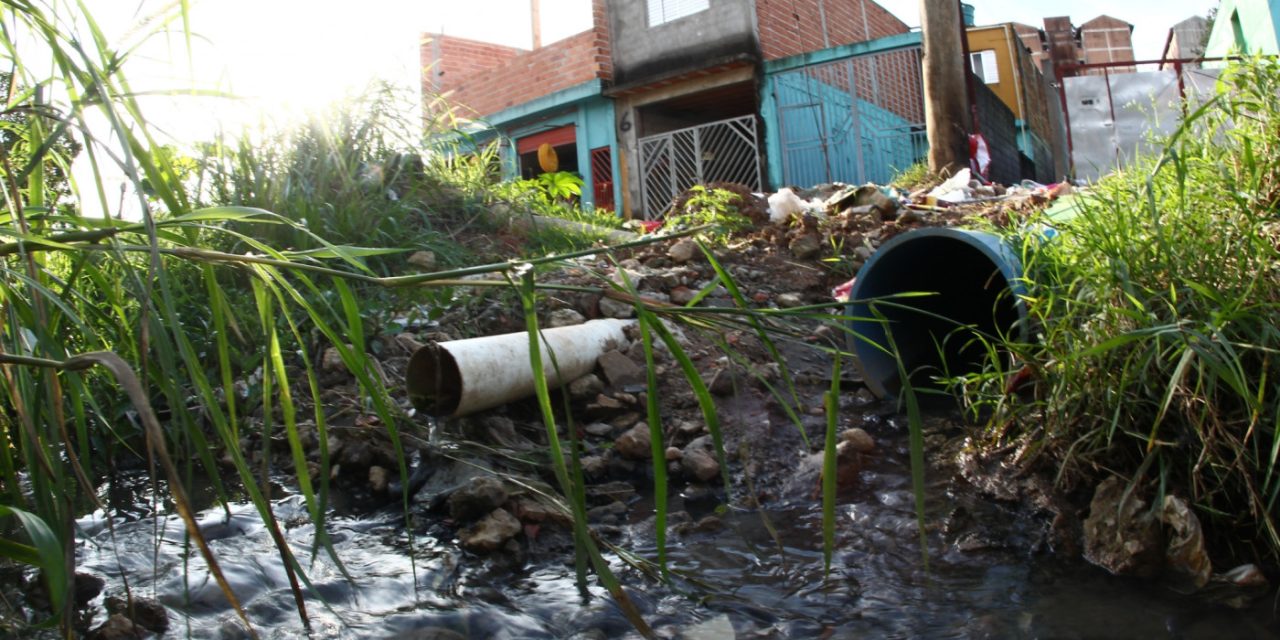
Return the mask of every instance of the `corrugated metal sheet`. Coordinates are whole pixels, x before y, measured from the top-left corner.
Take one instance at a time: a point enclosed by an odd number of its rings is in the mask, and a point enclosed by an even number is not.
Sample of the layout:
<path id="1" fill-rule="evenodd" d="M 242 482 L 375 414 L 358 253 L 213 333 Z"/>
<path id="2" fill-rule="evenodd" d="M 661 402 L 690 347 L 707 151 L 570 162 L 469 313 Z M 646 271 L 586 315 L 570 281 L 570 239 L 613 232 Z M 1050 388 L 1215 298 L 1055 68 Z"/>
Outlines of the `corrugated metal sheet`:
<path id="1" fill-rule="evenodd" d="M 1168 69 L 1159 71 L 1065 78 L 1064 84 L 1072 139 L 1072 156 L 1076 177 L 1092 181 L 1131 162 L 1137 154 L 1157 153 L 1160 149 L 1152 143 L 1152 137 L 1167 135 L 1177 127 L 1182 116 L 1183 103 L 1175 70 Z M 1218 71 L 1211 69 L 1184 70 L 1183 81 L 1191 109 L 1212 93 Z"/>

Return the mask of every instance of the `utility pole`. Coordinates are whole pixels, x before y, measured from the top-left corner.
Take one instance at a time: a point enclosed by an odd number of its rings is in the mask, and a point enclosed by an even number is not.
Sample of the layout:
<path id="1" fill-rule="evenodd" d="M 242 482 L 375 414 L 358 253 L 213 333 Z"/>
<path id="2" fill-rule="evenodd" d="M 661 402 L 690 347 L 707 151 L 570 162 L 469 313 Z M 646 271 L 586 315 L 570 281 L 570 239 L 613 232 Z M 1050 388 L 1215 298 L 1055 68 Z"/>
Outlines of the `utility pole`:
<path id="1" fill-rule="evenodd" d="M 929 168 L 931 172 L 952 174 L 968 166 L 968 139 L 970 115 L 966 78 L 967 69 L 961 39 L 963 21 L 957 0 L 919 0 L 924 54 L 923 61 L 923 81 L 926 125 L 929 148 Z"/>
<path id="2" fill-rule="evenodd" d="M 532 49 L 537 49 L 542 46 L 541 39 L 540 1 L 541 0 L 531 0 L 531 6 L 532 45 Z"/>

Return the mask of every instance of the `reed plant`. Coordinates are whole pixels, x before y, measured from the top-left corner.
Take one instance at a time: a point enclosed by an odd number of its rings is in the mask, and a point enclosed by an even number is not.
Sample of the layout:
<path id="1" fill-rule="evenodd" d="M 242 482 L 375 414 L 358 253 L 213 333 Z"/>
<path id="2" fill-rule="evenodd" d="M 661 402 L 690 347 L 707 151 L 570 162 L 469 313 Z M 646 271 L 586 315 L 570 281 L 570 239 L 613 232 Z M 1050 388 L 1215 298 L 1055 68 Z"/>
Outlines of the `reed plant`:
<path id="1" fill-rule="evenodd" d="M 183 486 L 195 475 L 212 482 L 217 505 L 245 496 L 271 532 L 303 623 L 308 621 L 305 558 L 286 543 L 272 509 L 266 465 L 254 467 L 242 443 L 260 441 L 267 461 L 271 441 L 282 441 L 316 533 L 310 553 L 334 552 L 325 533 L 332 464 L 316 360 L 323 349 L 334 348 L 356 379 L 364 410 L 377 416 L 397 452 L 401 479 L 408 477 L 401 444 L 402 430 L 416 427 L 393 403 L 367 352 L 370 292 L 476 287 L 509 288 L 521 298 L 531 336 L 536 336 L 537 272 L 526 268 L 601 251 L 595 247 L 564 254 L 403 276 L 391 260 L 410 249 L 433 249 L 452 264 L 464 259 L 450 248 L 457 229 L 480 223 L 502 192 L 494 185 L 493 148 L 479 145 L 469 153 L 433 153 L 393 132 L 419 130 L 398 119 L 389 94 L 378 92 L 345 111 L 332 112 L 287 132 L 215 141 L 190 154 L 159 143 L 125 74 L 130 50 L 108 43 L 82 2 L 9 2 L 0 14 L 5 55 L 13 69 L 0 148 L 0 230 L 7 238 L 0 250 L 0 558 L 38 568 L 52 606 L 31 619 L 16 611 L 4 612 L 21 634 L 52 625 L 72 633 L 76 517 L 97 505 L 97 485 L 123 459 L 142 460 L 166 486 L 191 542 L 252 634 L 253 623 L 218 570 L 217 558 L 204 541 Z M 702 310 L 647 304 L 629 287 L 603 281 L 598 290 L 636 302 L 649 360 L 657 343 L 665 345 L 691 385 L 720 455 L 726 491 L 730 482 L 714 403 L 693 363 L 664 321 L 676 321 L 713 333 L 730 327 L 752 331 L 781 364 L 774 340 L 802 338 L 787 319 L 842 320 L 825 308 L 784 311 L 752 309 L 708 250 L 718 282 L 732 292 L 737 309 Z M 556 425 L 544 380 L 538 390 L 555 475 L 573 520 L 581 567 L 590 566 L 624 608 L 627 599 L 586 525 L 581 472 L 561 454 L 578 450 Z M 117 171 L 128 176 L 134 219 L 86 216 L 86 201 L 112 212 L 105 175 Z M 648 413 L 654 434 L 655 477 L 663 478 L 660 414 L 655 378 L 651 374 Z M 799 413 L 797 391 L 784 368 L 784 389 L 771 389 L 794 419 Z M 91 172 L 81 183 L 59 181 L 79 148 Z M 184 3 L 173 3 L 147 24 L 187 23 Z M 303 445 L 302 423 L 314 423 L 319 447 L 313 458 Z M 408 483 L 402 483 L 401 506 L 408 515 Z M 626 608 L 639 630 L 648 631 L 638 613 Z M 51 70 L 27 63 L 52 58 Z M 533 366 L 538 372 L 537 339 L 532 339 Z"/>
<path id="2" fill-rule="evenodd" d="M 1191 107 L 1177 130 L 1161 141 L 1162 152 L 1108 176 L 1079 198 L 1074 217 L 1035 218 L 1028 227 L 1006 232 L 1009 241 L 1022 248 L 1033 343 L 1003 342 L 1013 361 L 994 359 L 988 373 L 969 378 L 963 391 L 976 414 L 989 417 L 991 441 L 1024 443 L 1022 462 L 1054 466 L 1064 486 L 1088 488 L 1107 475 L 1120 475 L 1135 489 L 1191 498 L 1218 552 L 1239 559 L 1277 560 L 1280 554 L 1276 517 L 1280 488 L 1280 402 L 1276 381 L 1280 358 L 1280 160 L 1280 67 L 1274 59 L 1254 58 L 1225 69 L 1215 94 L 1200 106 Z M 1036 380 L 1033 392 L 1010 382 Z"/>

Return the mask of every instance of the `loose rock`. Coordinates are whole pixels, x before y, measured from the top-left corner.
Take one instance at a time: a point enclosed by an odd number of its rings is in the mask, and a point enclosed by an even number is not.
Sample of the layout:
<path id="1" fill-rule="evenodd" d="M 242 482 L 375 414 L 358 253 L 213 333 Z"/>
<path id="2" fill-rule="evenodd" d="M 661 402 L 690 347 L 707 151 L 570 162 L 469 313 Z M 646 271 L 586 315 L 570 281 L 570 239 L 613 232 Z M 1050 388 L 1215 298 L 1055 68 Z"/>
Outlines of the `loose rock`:
<path id="1" fill-rule="evenodd" d="M 679 286 L 672 289 L 669 293 L 670 301 L 674 304 L 683 306 L 686 305 L 696 297 L 697 292 L 685 286 Z"/>
<path id="2" fill-rule="evenodd" d="M 384 493 L 389 483 L 389 474 L 388 470 L 380 466 L 374 465 L 369 468 L 368 474 L 368 478 L 370 489 L 376 493 Z"/>
<path id="3" fill-rule="evenodd" d="M 437 267 L 437 258 L 434 252 L 430 251 L 418 251 L 411 254 L 407 261 L 411 265 L 417 267 L 424 271 L 434 271 Z"/>
<path id="4" fill-rule="evenodd" d="M 648 423 L 640 422 L 626 432 L 615 441 L 614 447 L 618 454 L 625 458 L 636 460 L 648 459 L 651 455 L 651 441 Z"/>
<path id="5" fill-rule="evenodd" d="M 583 324 L 586 320 L 582 314 L 573 309 L 559 309 L 551 312 L 548 316 L 547 325 L 552 328 L 577 325 Z"/>
<path id="6" fill-rule="evenodd" d="M 822 247 L 820 239 L 816 235 L 806 234 L 798 237 L 791 241 L 789 245 L 789 249 L 794 257 L 798 260 L 810 260 L 815 258 L 821 253 Z"/>
<path id="7" fill-rule="evenodd" d="M 512 539 L 521 532 L 522 526 L 519 520 L 503 509 L 495 509 L 473 526 L 459 531 L 458 536 L 463 547 L 475 552 L 491 552 L 503 547 L 506 542 Z"/>
<path id="8" fill-rule="evenodd" d="M 701 446 L 695 447 L 692 443 L 683 450 L 681 461 L 682 469 L 687 476 L 700 482 L 708 482 L 720 476 L 720 464 L 713 455 Z"/>
<path id="9" fill-rule="evenodd" d="M 625 319 L 634 317 L 635 313 L 635 308 L 630 303 L 618 301 L 611 298 L 603 297 L 598 301 L 598 308 L 601 315 L 608 318 Z"/>
<path id="10" fill-rule="evenodd" d="M 673 261 L 679 264 L 690 262 L 698 252 L 697 244 L 692 240 L 688 238 L 683 238 L 672 245 L 668 250 L 667 255 Z"/>
<path id="11" fill-rule="evenodd" d="M 875 450 L 876 445 L 874 439 L 864 430 L 860 428 L 853 428 L 842 432 L 841 437 L 844 442 L 848 442 L 851 448 L 858 453 L 870 453 Z"/>
<path id="12" fill-rule="evenodd" d="M 458 522 L 466 522 L 471 521 L 493 511 L 507 501 L 508 494 L 502 481 L 490 476 L 478 476 L 471 479 L 466 485 L 452 493 L 448 499 L 451 517 Z"/>
<path id="13" fill-rule="evenodd" d="M 792 308 L 804 306 L 804 298 L 798 293 L 784 293 L 777 296 L 776 301 L 779 307 L 786 308 Z"/>
<path id="14" fill-rule="evenodd" d="M 612 350 L 601 355 L 597 362 L 608 384 L 616 388 L 621 388 L 630 385 L 636 385 L 645 383 L 645 371 L 619 350 Z"/>
<path id="15" fill-rule="evenodd" d="M 568 390 L 572 399 L 581 401 L 594 398 L 604 390 L 604 384 L 602 380 L 594 374 L 587 374 L 571 382 L 568 386 Z"/>

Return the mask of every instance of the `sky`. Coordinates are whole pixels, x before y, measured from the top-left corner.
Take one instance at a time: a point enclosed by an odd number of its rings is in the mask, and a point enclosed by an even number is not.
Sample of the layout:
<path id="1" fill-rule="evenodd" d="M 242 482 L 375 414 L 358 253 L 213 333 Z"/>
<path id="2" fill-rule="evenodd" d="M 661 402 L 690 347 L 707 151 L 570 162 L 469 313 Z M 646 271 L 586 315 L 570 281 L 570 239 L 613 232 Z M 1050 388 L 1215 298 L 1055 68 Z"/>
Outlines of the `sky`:
<path id="1" fill-rule="evenodd" d="M 218 120 L 233 128 L 260 119 L 287 119 L 356 91 L 375 79 L 388 79 L 416 91 L 420 72 L 419 44 L 424 32 L 435 32 L 522 47 L 531 46 L 529 0 L 367 0 L 354 9 L 350 0 L 191 0 L 192 43 L 189 51 L 182 33 L 152 35 L 128 67 L 135 88 L 166 89 L 185 87 L 226 91 L 249 99 L 235 104 L 188 100 L 186 104 L 164 105 L 147 115 L 179 138 L 199 137 Z M 1045 16 L 1062 14 L 1066 9 L 1077 25 L 1104 12 L 1134 24 L 1135 53 L 1140 59 L 1157 58 L 1169 27 L 1187 17 L 1205 14 L 1217 0 L 1132 0 L 1122 3 L 1098 0 L 1049 1 L 1003 0 L 973 0 L 978 24 L 1017 21 L 1039 26 Z M 89 3 L 108 34 L 117 39 L 139 38 L 139 20 L 168 3 L 163 0 L 98 0 Z M 541 0 L 543 41 L 547 44 L 590 27 L 590 0 Z M 918 0 L 881 0 L 881 4 L 912 26 L 918 26 Z"/>

